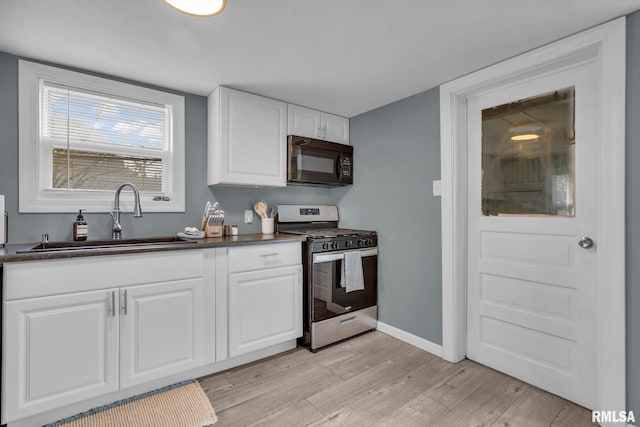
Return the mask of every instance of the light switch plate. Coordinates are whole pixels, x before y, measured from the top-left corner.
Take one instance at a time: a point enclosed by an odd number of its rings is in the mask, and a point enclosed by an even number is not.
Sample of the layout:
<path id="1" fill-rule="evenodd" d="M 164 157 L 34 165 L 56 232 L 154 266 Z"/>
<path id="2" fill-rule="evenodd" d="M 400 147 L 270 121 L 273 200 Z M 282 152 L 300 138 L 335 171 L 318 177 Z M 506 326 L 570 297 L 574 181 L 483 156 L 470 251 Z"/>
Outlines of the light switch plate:
<path id="1" fill-rule="evenodd" d="M 433 183 L 433 196 L 441 196 L 442 194 L 441 184 L 441 180 L 434 180 Z"/>
<path id="2" fill-rule="evenodd" d="M 244 223 L 253 223 L 253 211 L 251 210 L 245 210 L 244 213 Z"/>

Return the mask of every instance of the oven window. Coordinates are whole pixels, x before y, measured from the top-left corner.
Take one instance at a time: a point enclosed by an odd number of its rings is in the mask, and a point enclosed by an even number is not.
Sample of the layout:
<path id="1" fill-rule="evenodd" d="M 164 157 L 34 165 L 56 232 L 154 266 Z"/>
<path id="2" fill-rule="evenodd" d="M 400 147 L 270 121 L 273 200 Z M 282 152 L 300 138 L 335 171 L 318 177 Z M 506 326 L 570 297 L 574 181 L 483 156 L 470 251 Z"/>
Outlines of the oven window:
<path id="1" fill-rule="evenodd" d="M 313 315 L 313 321 L 318 321 L 326 319 L 351 311 L 375 305 L 377 296 L 377 255 L 362 257 L 364 281 L 364 290 L 347 292 L 341 280 L 342 274 L 342 260 L 337 260 L 326 262 L 317 262 L 313 264 L 312 275 Z"/>

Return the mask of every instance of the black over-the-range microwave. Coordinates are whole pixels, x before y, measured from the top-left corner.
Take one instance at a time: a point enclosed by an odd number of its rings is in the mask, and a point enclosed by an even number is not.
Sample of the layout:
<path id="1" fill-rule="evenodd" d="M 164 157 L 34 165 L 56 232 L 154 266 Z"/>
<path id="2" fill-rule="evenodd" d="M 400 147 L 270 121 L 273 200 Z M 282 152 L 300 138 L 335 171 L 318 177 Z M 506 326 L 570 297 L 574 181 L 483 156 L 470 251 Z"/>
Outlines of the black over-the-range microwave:
<path id="1" fill-rule="evenodd" d="M 288 184 L 299 185 L 321 186 L 328 187 L 349 185 L 353 183 L 353 147 L 349 145 L 339 144 L 316 139 L 293 135 L 288 135 Z"/>

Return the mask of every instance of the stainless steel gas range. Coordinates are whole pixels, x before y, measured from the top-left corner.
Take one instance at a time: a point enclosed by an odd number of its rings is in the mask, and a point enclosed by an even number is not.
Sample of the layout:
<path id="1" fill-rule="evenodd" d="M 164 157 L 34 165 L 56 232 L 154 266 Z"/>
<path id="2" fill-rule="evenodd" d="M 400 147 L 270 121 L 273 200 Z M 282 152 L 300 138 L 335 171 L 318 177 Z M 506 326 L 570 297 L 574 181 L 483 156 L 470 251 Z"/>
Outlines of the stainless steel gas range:
<path id="1" fill-rule="evenodd" d="M 339 216 L 337 206 L 321 205 L 278 205 L 277 229 L 281 233 L 297 234 L 307 236 L 303 246 L 304 296 L 304 329 L 303 344 L 313 351 L 330 344 L 376 328 L 377 322 L 377 261 L 378 253 L 376 231 L 345 229 L 338 228 Z"/>

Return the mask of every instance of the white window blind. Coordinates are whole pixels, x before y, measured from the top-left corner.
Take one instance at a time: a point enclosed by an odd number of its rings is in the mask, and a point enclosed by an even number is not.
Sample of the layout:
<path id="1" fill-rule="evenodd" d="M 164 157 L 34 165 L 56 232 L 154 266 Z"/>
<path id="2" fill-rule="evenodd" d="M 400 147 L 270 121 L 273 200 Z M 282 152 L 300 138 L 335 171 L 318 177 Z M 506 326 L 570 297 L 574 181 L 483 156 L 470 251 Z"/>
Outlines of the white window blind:
<path id="1" fill-rule="evenodd" d="M 184 97 L 167 92 L 41 64 L 19 60 L 19 212 L 72 212 L 82 209 L 92 212 L 109 212 L 113 207 L 114 190 L 123 182 L 132 182 L 139 188 L 144 212 L 185 212 Z M 134 200 L 125 195 L 120 205 L 124 211 L 131 209 Z"/>
<path id="2" fill-rule="evenodd" d="M 142 191 L 162 193 L 163 164 L 168 146 L 167 135 L 169 112 L 167 106 L 153 105 L 93 93 L 76 88 L 66 87 L 42 81 L 41 92 L 42 96 L 41 145 L 42 165 L 50 165 L 42 176 L 42 187 L 50 189 L 81 190 L 115 190 L 119 184 L 125 181 L 133 182 Z"/>

